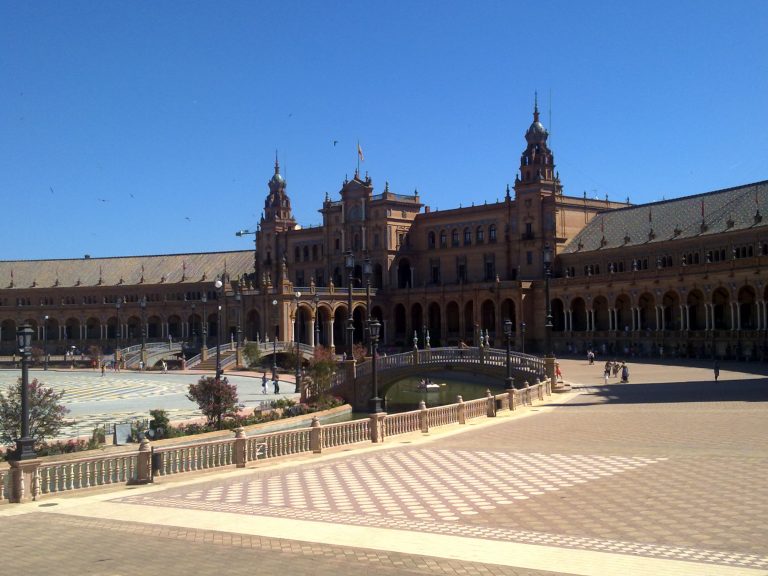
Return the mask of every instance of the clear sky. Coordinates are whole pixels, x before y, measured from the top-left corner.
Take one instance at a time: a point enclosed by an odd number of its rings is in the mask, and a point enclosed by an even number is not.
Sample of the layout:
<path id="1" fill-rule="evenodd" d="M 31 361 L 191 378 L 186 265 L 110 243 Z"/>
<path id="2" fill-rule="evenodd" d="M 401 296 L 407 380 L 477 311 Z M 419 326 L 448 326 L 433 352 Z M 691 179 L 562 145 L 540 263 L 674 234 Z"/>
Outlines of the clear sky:
<path id="1" fill-rule="evenodd" d="M 424 203 L 437 210 L 498 199 L 514 181 L 536 91 L 566 194 L 644 202 L 708 191 L 768 179 L 768 2 L 764 0 L 603 2 L 547 1 L 213 1 L 53 1 L 1 0 L 0 9 L 0 260 L 71 258 L 251 249 L 252 237 L 236 238 L 235 230 L 257 227 L 277 149 L 297 220 L 304 226 L 322 222 L 318 210 L 327 191 L 335 200 L 345 176 L 354 174 L 358 139 L 376 191 L 419 192 Z"/>

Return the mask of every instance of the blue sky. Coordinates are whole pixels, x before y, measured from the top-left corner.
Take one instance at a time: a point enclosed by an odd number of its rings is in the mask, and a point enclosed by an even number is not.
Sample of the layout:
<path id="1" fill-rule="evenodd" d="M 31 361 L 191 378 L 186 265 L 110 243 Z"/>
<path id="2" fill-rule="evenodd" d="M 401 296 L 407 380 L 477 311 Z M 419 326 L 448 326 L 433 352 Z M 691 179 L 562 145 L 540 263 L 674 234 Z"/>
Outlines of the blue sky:
<path id="1" fill-rule="evenodd" d="M 302 225 L 320 224 L 319 209 L 326 191 L 335 199 L 345 176 L 354 174 L 359 139 L 375 189 L 419 193 L 425 203 L 440 210 L 503 197 L 506 184 L 513 184 L 536 91 L 566 194 L 647 202 L 768 179 L 768 1 L 598 2 L 278 1 L 4 1 L 0 3 L 0 191 L 4 224 L 0 229 L 1 259 L 69 258 L 249 249 L 252 239 L 235 237 L 234 231 L 257 226 L 277 150 L 297 219 Z"/>

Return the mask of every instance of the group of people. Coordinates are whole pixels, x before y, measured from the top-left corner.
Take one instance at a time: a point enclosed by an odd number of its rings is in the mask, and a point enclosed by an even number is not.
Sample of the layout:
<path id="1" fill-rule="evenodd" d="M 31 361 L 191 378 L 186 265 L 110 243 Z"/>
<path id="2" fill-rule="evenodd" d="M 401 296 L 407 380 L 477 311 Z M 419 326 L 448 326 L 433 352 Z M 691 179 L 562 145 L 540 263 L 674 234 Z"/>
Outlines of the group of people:
<path id="1" fill-rule="evenodd" d="M 607 385 L 611 376 L 615 378 L 621 374 L 621 383 L 629 383 L 629 370 L 625 362 L 611 361 L 610 360 L 605 362 L 604 373 L 604 381 Z"/>
<path id="2" fill-rule="evenodd" d="M 268 394 L 267 388 L 269 379 L 264 371 L 262 377 L 262 394 Z M 279 394 L 279 381 L 276 376 L 272 381 L 273 388 L 275 394 Z"/>

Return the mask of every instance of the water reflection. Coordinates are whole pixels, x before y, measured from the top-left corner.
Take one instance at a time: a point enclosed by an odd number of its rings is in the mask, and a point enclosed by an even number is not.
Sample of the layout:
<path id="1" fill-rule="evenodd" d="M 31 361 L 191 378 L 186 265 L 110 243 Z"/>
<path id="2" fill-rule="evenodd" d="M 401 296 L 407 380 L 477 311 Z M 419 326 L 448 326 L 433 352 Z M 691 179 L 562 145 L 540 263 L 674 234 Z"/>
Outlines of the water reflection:
<path id="1" fill-rule="evenodd" d="M 478 383 L 450 376 L 446 377 L 441 376 L 433 378 L 432 382 L 440 385 L 438 389 L 427 391 L 419 388 L 421 377 L 411 377 L 400 381 L 387 390 L 386 397 L 386 412 L 393 413 L 408 411 L 417 409 L 421 400 L 425 401 L 427 407 L 440 406 L 455 403 L 459 394 L 466 401 L 484 397 L 489 388 L 494 395 L 505 391 L 502 380 L 497 383 L 491 382 Z"/>

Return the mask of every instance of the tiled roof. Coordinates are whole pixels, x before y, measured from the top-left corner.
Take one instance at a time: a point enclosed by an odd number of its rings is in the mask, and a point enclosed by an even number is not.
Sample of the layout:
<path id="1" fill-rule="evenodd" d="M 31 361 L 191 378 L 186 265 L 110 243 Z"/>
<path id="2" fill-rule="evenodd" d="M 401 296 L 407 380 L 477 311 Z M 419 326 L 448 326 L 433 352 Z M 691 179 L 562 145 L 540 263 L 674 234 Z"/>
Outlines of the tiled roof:
<path id="1" fill-rule="evenodd" d="M 221 252 L 164 255 L 44 260 L 0 261 L 0 289 L 17 288 L 17 289 L 84 286 L 104 286 L 154 284 L 195 283 L 207 280 L 213 281 L 216 277 L 226 271 L 231 278 L 236 278 L 242 274 L 253 272 L 254 255 L 252 251 Z"/>
<path id="2" fill-rule="evenodd" d="M 760 227 L 768 226 L 768 181 L 760 182 L 692 196 L 618 209 L 599 212 L 582 231 L 577 234 L 560 253 L 567 254 L 661 242 L 677 239 L 690 238 Z M 758 208 L 762 217 L 759 222 L 755 218 Z"/>

